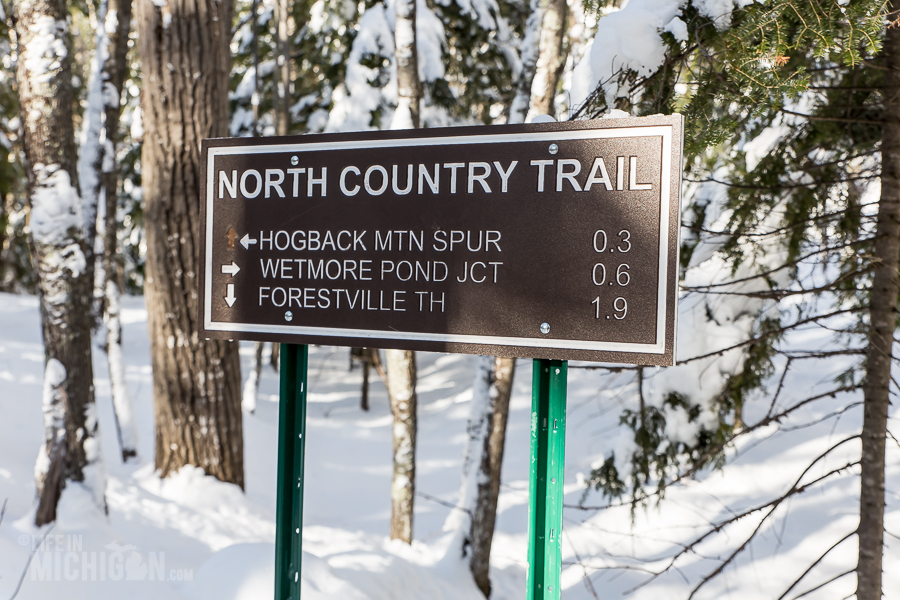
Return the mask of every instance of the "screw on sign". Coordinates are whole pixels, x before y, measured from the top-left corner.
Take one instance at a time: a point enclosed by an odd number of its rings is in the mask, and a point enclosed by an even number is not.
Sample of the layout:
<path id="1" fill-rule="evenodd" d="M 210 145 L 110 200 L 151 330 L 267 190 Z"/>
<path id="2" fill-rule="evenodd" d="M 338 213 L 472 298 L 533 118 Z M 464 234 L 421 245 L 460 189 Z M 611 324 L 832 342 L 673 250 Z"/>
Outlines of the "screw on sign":
<path id="1" fill-rule="evenodd" d="M 559 586 L 567 359 L 650 365 L 674 365 L 683 126 L 680 115 L 507 126 L 203 141 L 200 327 L 207 338 L 284 342 L 281 396 L 276 584 L 276 598 L 299 597 L 307 343 L 534 357 L 528 597 L 559 598 Z"/>

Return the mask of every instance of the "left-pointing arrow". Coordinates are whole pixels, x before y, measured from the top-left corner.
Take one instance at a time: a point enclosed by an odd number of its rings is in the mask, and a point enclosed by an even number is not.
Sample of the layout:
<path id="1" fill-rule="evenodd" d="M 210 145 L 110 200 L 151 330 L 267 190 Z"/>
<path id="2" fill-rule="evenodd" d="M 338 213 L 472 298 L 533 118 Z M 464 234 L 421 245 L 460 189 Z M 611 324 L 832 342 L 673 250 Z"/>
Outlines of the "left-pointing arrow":
<path id="1" fill-rule="evenodd" d="M 222 265 L 221 270 L 222 274 L 229 274 L 233 277 L 241 270 L 233 261 L 231 265 Z"/>
<path id="2" fill-rule="evenodd" d="M 229 307 L 233 306 L 237 298 L 234 295 L 234 284 L 227 284 L 227 293 L 225 297 L 225 300 Z"/>

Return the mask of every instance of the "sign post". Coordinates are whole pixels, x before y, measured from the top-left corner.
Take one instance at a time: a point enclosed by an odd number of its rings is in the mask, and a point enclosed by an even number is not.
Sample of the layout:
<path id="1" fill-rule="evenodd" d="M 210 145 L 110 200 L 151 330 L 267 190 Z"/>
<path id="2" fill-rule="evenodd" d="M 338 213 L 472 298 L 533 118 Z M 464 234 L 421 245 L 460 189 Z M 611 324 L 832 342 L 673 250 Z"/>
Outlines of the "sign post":
<path id="1" fill-rule="evenodd" d="M 674 365 L 678 268 L 683 121 L 680 115 L 558 123 L 204 141 L 201 215 L 200 330 L 205 338 L 283 342 L 279 444 L 276 600 L 299 600 L 305 422 L 307 347 L 310 343 L 534 358 L 529 527 L 529 600 L 559 598 L 567 360 L 583 360 L 648 365 Z"/>
<path id="2" fill-rule="evenodd" d="M 534 359 L 532 370 L 531 452 L 529 494 L 527 600 L 552 600 L 560 597 L 561 550 L 565 443 L 567 373 L 567 361 Z"/>
<path id="3" fill-rule="evenodd" d="M 301 569 L 305 446 L 308 349 L 307 345 L 283 344 L 280 353 L 280 379 L 278 466 L 276 512 L 275 600 L 300 600 L 300 575 Z"/>

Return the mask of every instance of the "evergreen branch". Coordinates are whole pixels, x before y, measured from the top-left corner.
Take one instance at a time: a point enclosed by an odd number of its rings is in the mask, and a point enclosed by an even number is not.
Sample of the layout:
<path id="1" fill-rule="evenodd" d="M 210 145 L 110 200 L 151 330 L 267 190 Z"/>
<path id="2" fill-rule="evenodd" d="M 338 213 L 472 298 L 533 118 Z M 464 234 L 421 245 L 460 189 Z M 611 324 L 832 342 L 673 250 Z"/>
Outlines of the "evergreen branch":
<path id="1" fill-rule="evenodd" d="M 702 292 L 715 288 L 731 286 L 742 283 L 750 282 L 762 278 L 767 278 L 776 273 L 787 268 L 794 267 L 813 257 L 823 254 L 827 254 L 869 242 L 872 238 L 868 238 L 839 245 L 822 248 L 799 257 L 793 261 L 781 265 L 760 273 L 737 279 L 726 282 L 705 284 L 694 286 L 679 286 L 683 290 Z"/>
<path id="2" fill-rule="evenodd" d="M 757 238 L 768 237 L 810 226 L 819 222 L 842 218 L 847 214 L 848 210 L 841 210 L 827 213 L 795 223 L 767 231 L 757 232 L 740 232 L 708 229 L 701 226 L 693 226 L 682 223 L 682 227 L 693 231 L 707 234 L 711 236 L 732 236 L 739 235 L 746 238 Z M 877 205 L 878 201 L 859 205 L 861 207 Z M 874 217 L 869 218 L 874 221 Z"/>
<path id="3" fill-rule="evenodd" d="M 787 297 L 833 291 L 836 285 L 860 275 L 868 273 L 874 270 L 874 264 L 865 268 L 845 273 L 840 277 L 824 285 L 812 288 L 803 288 L 795 290 L 781 289 L 777 289 L 741 292 L 742 291 L 713 291 L 708 289 L 702 290 L 712 286 L 698 286 L 694 288 L 685 286 L 680 287 L 684 290 L 695 293 L 702 293 L 708 295 L 717 295 L 738 296 L 750 298 L 767 299 L 772 299 L 779 301 Z"/>
<path id="4" fill-rule="evenodd" d="M 838 310 L 800 320 L 790 325 L 782 327 L 763 333 L 758 336 L 719 350 L 711 352 L 679 361 L 679 365 L 715 356 L 719 356 L 729 351 L 756 343 L 770 337 L 779 335 L 802 325 L 815 322 L 837 316 L 858 311 L 859 309 L 852 308 Z"/>
<path id="5" fill-rule="evenodd" d="M 855 176 L 829 181 L 814 181 L 807 183 L 797 183 L 766 186 L 735 183 L 721 180 L 711 177 L 704 179 L 684 179 L 690 183 L 716 183 L 730 188 L 754 190 L 764 190 L 769 191 L 780 190 L 799 189 L 823 186 L 831 186 L 854 181 L 867 180 L 875 179 L 880 177 L 880 173 L 874 173 L 871 175 L 865 175 Z"/>
<path id="6" fill-rule="evenodd" d="M 780 430 L 784 432 L 790 432 L 811 427 L 831 419 L 837 416 L 841 416 L 845 413 L 854 408 L 863 405 L 863 402 L 860 401 L 854 402 L 836 411 L 834 411 L 825 416 L 810 422 L 803 424 L 790 427 L 785 427 Z"/>
<path id="7" fill-rule="evenodd" d="M 713 535 L 721 531 L 730 525 L 756 513 L 769 509 L 743 544 L 737 549 L 716 569 L 705 577 L 692 591 L 689 600 L 709 581 L 721 572 L 747 545 L 757 534 L 762 526 L 780 505 L 786 500 L 796 494 L 801 493 L 832 476 L 858 464 L 859 461 L 850 462 L 823 475 L 804 485 L 799 485 L 803 478 L 818 462 L 832 451 L 848 441 L 859 438 L 859 435 L 854 435 L 839 442 L 828 449 L 813 460 L 784 494 L 765 503 L 735 514 L 729 518 L 712 525 L 710 529 L 683 546 L 680 551 L 670 557 L 663 569 L 654 573 L 651 577 L 626 591 L 626 595 L 630 594 L 647 585 L 663 574 L 669 571 L 682 556 L 695 551 L 696 547 Z"/>
<path id="8" fill-rule="evenodd" d="M 884 124 L 886 121 L 879 119 L 857 119 L 841 117 L 829 117 L 802 113 L 789 110 L 784 108 L 780 108 L 779 111 L 786 114 L 800 117 L 808 120 L 817 121 L 839 122 L 852 123 L 877 124 Z"/>
<path id="9" fill-rule="evenodd" d="M 564 504 L 564 507 L 587 511 L 595 511 L 627 506 L 633 507 L 652 498 L 661 496 L 665 489 L 682 482 L 692 477 L 706 466 L 711 458 L 717 455 L 726 447 L 734 443 L 737 439 L 774 423 L 778 423 L 792 413 L 809 404 L 822 399 L 835 396 L 839 393 L 849 392 L 858 390 L 860 386 L 853 386 L 844 386 L 804 399 L 776 414 L 770 414 L 754 424 L 747 426 L 732 434 L 726 439 L 710 447 L 699 457 L 694 461 L 691 467 L 666 482 L 661 482 L 657 489 L 626 501 L 612 502 L 602 505 L 586 506 L 582 504 Z"/>

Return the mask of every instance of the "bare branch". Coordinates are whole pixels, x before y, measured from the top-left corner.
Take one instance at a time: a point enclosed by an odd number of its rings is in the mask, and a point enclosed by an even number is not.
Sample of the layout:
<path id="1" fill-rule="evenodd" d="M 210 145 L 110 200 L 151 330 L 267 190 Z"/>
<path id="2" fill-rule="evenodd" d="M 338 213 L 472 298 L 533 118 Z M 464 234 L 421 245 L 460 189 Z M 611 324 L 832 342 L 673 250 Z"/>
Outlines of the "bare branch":
<path id="1" fill-rule="evenodd" d="M 831 552 L 836 547 L 857 533 L 853 530 L 831 546 L 799 576 L 777 600 L 783 600 L 791 590 L 799 584 L 801 580 Z M 832 579 L 795 597 L 795 600 L 820 588 L 837 579 L 832 577 Z M 847 573 L 837 576 L 841 577 Z M 847 572 L 853 572 L 853 571 L 853 570 Z"/>

